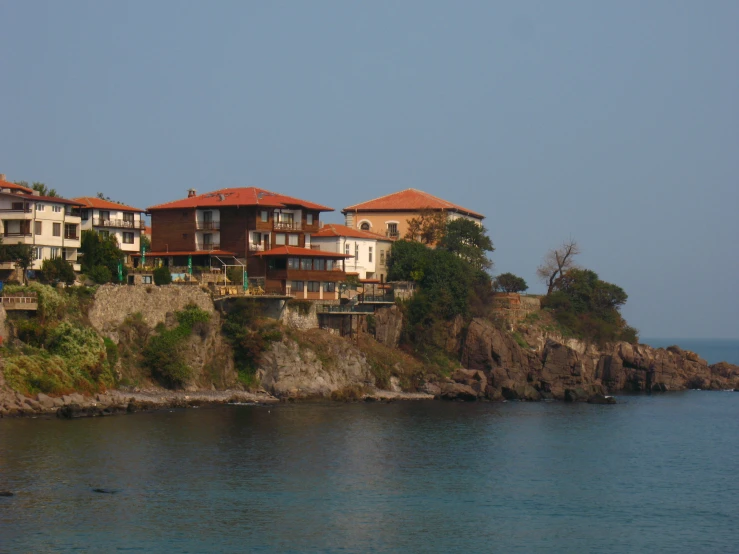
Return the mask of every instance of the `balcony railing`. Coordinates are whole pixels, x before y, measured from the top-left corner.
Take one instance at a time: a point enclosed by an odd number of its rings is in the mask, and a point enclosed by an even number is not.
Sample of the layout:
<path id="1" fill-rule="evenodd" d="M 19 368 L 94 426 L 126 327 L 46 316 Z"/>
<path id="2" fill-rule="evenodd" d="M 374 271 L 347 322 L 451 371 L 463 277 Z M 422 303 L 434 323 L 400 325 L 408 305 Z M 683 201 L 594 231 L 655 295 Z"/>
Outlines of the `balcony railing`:
<path id="1" fill-rule="evenodd" d="M 135 221 L 120 219 L 115 219 L 93 218 L 93 226 L 100 227 L 127 228 L 125 229 L 145 229 L 145 222 L 140 220 L 133 220 Z"/>
<path id="2" fill-rule="evenodd" d="M 209 251 L 220 250 L 220 243 L 206 243 L 201 245 L 201 250 L 205 251 Z"/>
<path id="3" fill-rule="evenodd" d="M 302 223 L 298 221 L 288 222 L 290 221 L 283 222 L 279 222 L 275 221 L 273 226 L 275 231 L 298 231 L 302 230 Z"/>
<path id="4" fill-rule="evenodd" d="M 220 230 L 220 221 L 210 221 L 196 220 L 196 228 L 199 230 Z"/>
<path id="5" fill-rule="evenodd" d="M 386 237 L 390 238 L 395 239 L 399 238 L 399 232 L 396 230 L 386 230 Z"/>
<path id="6" fill-rule="evenodd" d="M 74 233 L 65 231 L 64 236 L 65 239 L 71 240 L 75 240 L 79 239 L 79 235 L 75 232 Z"/>
<path id="7" fill-rule="evenodd" d="M 5 231 L 3 235 L 6 237 L 29 237 L 33 234 L 29 231 L 13 232 L 9 232 Z"/>
<path id="8" fill-rule="evenodd" d="M 265 250 L 265 248 L 263 244 L 250 244 L 249 246 L 249 250 L 252 251 L 256 252 L 260 252 Z"/>
<path id="9" fill-rule="evenodd" d="M 0 212 L 7 212 L 28 213 L 32 213 L 32 209 L 29 205 L 29 207 L 21 208 L 4 208 L 0 209 Z"/>

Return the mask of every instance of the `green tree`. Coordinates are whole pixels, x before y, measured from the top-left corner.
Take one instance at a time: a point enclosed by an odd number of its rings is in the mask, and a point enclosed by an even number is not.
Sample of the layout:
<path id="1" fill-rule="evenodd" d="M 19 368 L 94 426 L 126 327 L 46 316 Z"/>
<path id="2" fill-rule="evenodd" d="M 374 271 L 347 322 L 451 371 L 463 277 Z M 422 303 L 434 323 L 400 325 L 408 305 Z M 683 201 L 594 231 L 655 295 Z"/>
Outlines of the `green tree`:
<path id="1" fill-rule="evenodd" d="M 496 277 L 494 284 L 494 287 L 498 290 L 503 292 L 512 293 L 522 292 L 528 289 L 526 281 L 522 278 L 511 273 L 503 273 Z"/>
<path id="2" fill-rule="evenodd" d="M 25 181 L 15 181 L 15 184 L 25 187 L 38 192 L 42 196 L 55 197 L 59 196 L 56 190 L 57 189 L 49 188 L 42 182 L 34 182 L 31 184 Z"/>
<path id="3" fill-rule="evenodd" d="M 27 280 L 26 276 L 28 268 L 33 264 L 34 259 L 32 246 L 19 243 L 16 245 L 7 245 L 0 243 L 0 261 L 14 262 L 17 268 L 22 270 L 22 280 L 25 284 Z"/>
<path id="4" fill-rule="evenodd" d="M 165 266 L 157 267 L 153 272 L 153 278 L 156 285 L 166 285 L 171 283 L 172 279 L 171 274 L 169 268 Z"/>
<path id="5" fill-rule="evenodd" d="M 427 209 L 421 211 L 417 217 L 407 220 L 408 229 L 403 239 L 411 241 L 417 241 L 423 244 L 434 245 L 438 243 L 445 234 L 448 217 L 446 211 L 442 211 Z"/>
<path id="6" fill-rule="evenodd" d="M 117 240 L 114 235 L 104 236 L 94 231 L 88 230 L 83 230 L 81 238 L 81 248 L 82 258 L 81 263 L 83 272 L 89 276 L 94 270 L 101 279 L 104 273 L 94 269 L 99 266 L 103 266 L 107 268 L 111 275 L 111 279 L 115 276 L 117 281 L 118 269 L 118 265 L 124 255 L 118 246 Z M 124 279 L 128 269 L 124 267 Z"/>
<path id="7" fill-rule="evenodd" d="M 47 259 L 42 262 L 41 274 L 44 281 L 48 283 L 63 282 L 69 285 L 74 284 L 76 277 L 72 265 L 61 257 L 56 257 L 58 258 Z"/>
<path id="8" fill-rule="evenodd" d="M 455 254 L 460 257 L 474 268 L 478 270 L 487 270 L 492 267 L 492 263 L 487 257 L 487 253 L 494 251 L 493 243 L 486 233 L 486 229 L 473 221 L 465 218 L 458 218 L 447 223 L 445 232 L 437 247 Z"/>
<path id="9" fill-rule="evenodd" d="M 420 281 L 423 274 L 424 267 L 428 260 L 430 249 L 419 242 L 408 240 L 400 240 L 393 243 L 388 264 L 388 281 Z"/>
<path id="10" fill-rule="evenodd" d="M 141 234 L 140 239 L 140 249 L 141 253 L 145 247 L 147 253 L 150 252 L 151 248 L 151 240 L 149 236 L 145 234 Z"/>

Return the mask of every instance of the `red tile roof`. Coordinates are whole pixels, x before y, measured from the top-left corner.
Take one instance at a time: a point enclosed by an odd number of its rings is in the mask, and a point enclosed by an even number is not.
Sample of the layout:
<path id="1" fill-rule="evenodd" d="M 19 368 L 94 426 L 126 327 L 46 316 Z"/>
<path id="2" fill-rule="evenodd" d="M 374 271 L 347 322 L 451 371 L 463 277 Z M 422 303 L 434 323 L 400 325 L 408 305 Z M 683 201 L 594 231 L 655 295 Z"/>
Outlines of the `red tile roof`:
<path id="1" fill-rule="evenodd" d="M 278 256 L 301 257 L 310 257 L 333 258 L 341 259 L 346 258 L 352 258 L 353 256 L 344 254 L 304 248 L 292 246 L 280 246 L 269 250 L 255 254 L 257 256 L 263 256 L 267 257 Z"/>
<path id="2" fill-rule="evenodd" d="M 95 197 L 79 197 L 72 199 L 80 202 L 84 206 L 88 208 L 95 208 L 109 210 L 131 211 L 136 212 L 144 212 L 144 210 Z"/>
<path id="3" fill-rule="evenodd" d="M 365 202 L 344 208 L 341 212 L 345 213 L 351 211 L 414 211 L 426 209 L 439 210 L 448 210 L 483 219 L 483 215 L 447 201 L 422 191 L 414 189 L 407 189 Z"/>
<path id="4" fill-rule="evenodd" d="M 34 190 L 5 180 L 0 180 L 0 188 L 6 188 L 12 190 L 17 190 L 28 194 L 32 194 Z"/>
<path id="5" fill-rule="evenodd" d="M 336 224 L 326 224 L 317 232 L 312 234 L 311 237 L 319 238 L 328 237 L 343 237 L 389 241 L 392 240 L 382 235 L 367 231 L 352 228 L 344 225 Z"/>
<path id="6" fill-rule="evenodd" d="M 148 211 L 171 209 L 196 208 L 206 207 L 211 208 L 216 208 L 224 206 L 256 206 L 274 208 L 300 207 L 320 211 L 334 211 L 329 207 L 254 187 L 244 187 L 242 188 L 226 188 L 196 196 L 154 206 L 147 208 Z"/>
<path id="7" fill-rule="evenodd" d="M 6 192 L 0 192 L 0 194 L 9 197 L 16 198 L 25 202 L 41 202 L 72 205 L 75 206 L 80 206 L 81 204 L 75 200 L 71 200 L 59 197 L 39 196 L 40 195 L 21 194 Z"/>

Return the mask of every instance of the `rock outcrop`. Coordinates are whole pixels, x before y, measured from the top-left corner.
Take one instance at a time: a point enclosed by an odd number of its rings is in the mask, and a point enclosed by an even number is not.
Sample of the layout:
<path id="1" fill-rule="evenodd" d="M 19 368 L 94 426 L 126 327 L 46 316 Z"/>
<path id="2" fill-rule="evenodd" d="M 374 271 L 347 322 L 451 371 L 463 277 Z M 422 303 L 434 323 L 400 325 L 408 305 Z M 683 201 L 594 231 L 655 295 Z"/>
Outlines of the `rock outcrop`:
<path id="1" fill-rule="evenodd" d="M 492 399 L 502 397 L 508 399 L 536 400 L 537 396 L 580 401 L 592 399 L 592 403 L 611 403 L 605 397 L 606 392 L 629 391 L 653 391 L 684 390 L 690 388 L 717 389 L 730 389 L 739 385 L 739 367 L 724 362 L 710 366 L 695 353 L 675 347 L 664 349 L 620 342 L 601 349 L 575 341 L 557 340 L 544 336 L 525 338 L 538 347 L 526 348 L 520 345 L 512 335 L 499 329 L 486 320 L 474 319 L 469 326 L 462 350 L 461 362 L 465 368 L 482 371 L 489 383 L 485 397 Z"/>

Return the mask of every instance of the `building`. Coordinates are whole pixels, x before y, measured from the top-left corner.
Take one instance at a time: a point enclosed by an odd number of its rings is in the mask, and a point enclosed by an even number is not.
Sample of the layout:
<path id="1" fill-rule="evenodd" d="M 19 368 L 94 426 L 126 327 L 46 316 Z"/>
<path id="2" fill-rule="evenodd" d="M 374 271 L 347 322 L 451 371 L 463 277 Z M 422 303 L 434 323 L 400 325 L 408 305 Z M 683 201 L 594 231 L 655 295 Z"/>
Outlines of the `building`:
<path id="1" fill-rule="evenodd" d="M 387 277 L 387 268 L 392 241 L 384 235 L 336 224 L 326 224 L 318 231 L 311 235 L 311 247 L 326 252 L 343 253 L 348 256 L 354 256 L 347 260 L 345 266 L 347 272 L 357 273 L 360 280 L 376 280 L 385 281 Z"/>
<path id="2" fill-rule="evenodd" d="M 80 245 L 80 229 L 81 223 L 79 202 L 58 197 L 40 196 L 37 191 L 6 181 L 5 175 L 0 174 L 0 219 L 2 223 L 2 235 L 4 244 L 26 244 L 32 246 L 34 261 L 29 269 L 40 270 L 44 259 L 61 257 L 70 262 L 76 272 L 80 270 L 77 256 Z M 0 269 L 14 269 L 14 264 L 7 262 L 0 265 Z"/>
<path id="3" fill-rule="evenodd" d="M 152 245 L 147 257 L 163 259 L 168 265 L 183 266 L 191 260 L 193 265 L 217 267 L 242 264 L 246 265 L 248 278 L 262 283 L 268 291 L 286 294 L 290 291 L 302 292 L 301 298 L 321 298 L 322 294 L 332 292 L 336 284 L 344 279 L 343 268 L 344 257 L 311 251 L 311 235 L 320 229 L 320 212 L 334 211 L 329 207 L 254 187 L 222 189 L 199 195 L 191 188 L 187 198 L 150 207 L 146 211 L 151 215 Z M 297 291 L 301 283 L 310 283 L 311 290 Z M 335 283 L 325 289 L 314 283 Z"/>
<path id="4" fill-rule="evenodd" d="M 342 212 L 345 217 L 346 226 L 350 228 L 373 232 L 391 239 L 403 238 L 408 230 L 408 220 L 417 217 L 426 211 L 435 211 L 446 212 L 448 219 L 467 218 L 481 225 L 484 216 L 478 213 L 419 190 L 413 189 L 408 189 L 344 208 Z"/>
<path id="5" fill-rule="evenodd" d="M 131 263 L 131 255 L 140 252 L 140 238 L 145 230 L 145 221 L 143 217 L 144 210 L 95 197 L 82 197 L 73 199 L 81 204 L 81 220 L 82 230 L 93 230 L 104 236 L 114 235 L 120 248 L 126 256 L 126 263 Z"/>

